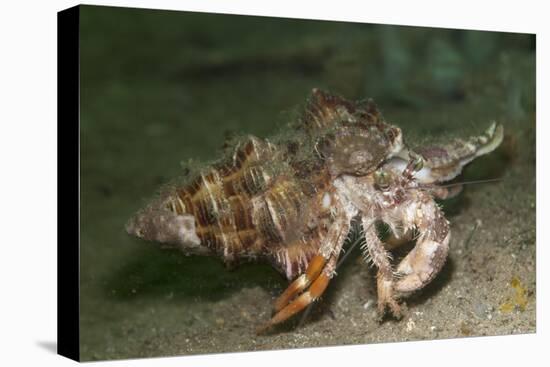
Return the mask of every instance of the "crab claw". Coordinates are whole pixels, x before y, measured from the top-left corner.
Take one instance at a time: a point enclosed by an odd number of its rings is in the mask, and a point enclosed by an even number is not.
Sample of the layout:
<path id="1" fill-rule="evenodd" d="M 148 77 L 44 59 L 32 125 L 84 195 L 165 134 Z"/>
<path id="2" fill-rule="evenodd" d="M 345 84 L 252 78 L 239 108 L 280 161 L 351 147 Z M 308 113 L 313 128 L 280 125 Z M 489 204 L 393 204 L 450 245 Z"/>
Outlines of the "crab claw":
<path id="1" fill-rule="evenodd" d="M 394 288 L 397 293 L 406 294 L 422 288 L 430 282 L 438 273 L 444 265 L 449 249 L 448 244 L 450 235 L 441 243 L 430 240 L 423 241 L 414 248 L 397 267 L 397 273 L 402 276 L 395 284 Z"/>
<path id="2" fill-rule="evenodd" d="M 450 231 L 449 224 L 436 204 L 432 201 L 422 205 L 419 212 L 424 213 L 420 216 L 418 215 L 413 219 L 420 233 L 420 236 L 415 247 L 409 253 L 399 264 L 396 270 L 399 280 L 395 281 L 394 290 L 400 294 L 406 294 L 422 288 L 434 279 L 442 268 L 446 260 L 449 251 Z"/>

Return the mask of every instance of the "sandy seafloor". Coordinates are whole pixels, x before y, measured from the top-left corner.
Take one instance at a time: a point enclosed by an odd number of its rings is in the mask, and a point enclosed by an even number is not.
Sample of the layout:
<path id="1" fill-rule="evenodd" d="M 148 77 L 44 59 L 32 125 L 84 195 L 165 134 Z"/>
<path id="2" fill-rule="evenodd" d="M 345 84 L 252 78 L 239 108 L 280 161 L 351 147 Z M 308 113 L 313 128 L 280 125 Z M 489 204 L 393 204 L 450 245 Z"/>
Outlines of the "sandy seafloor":
<path id="1" fill-rule="evenodd" d="M 535 253 L 535 55 L 533 36 L 469 32 L 280 20 L 85 7 L 82 12 L 81 45 L 81 355 L 83 360 L 94 360 L 278 349 L 528 333 L 536 332 Z M 210 160 L 218 157 L 226 134 L 236 132 L 266 137 L 283 128 L 315 86 L 355 99 L 374 97 L 387 120 L 402 127 L 407 142 L 413 145 L 431 140 L 481 133 L 493 119 L 504 123 L 506 138 L 497 151 L 469 165 L 460 180 L 503 178 L 498 182 L 468 186 L 457 198 L 443 204 L 453 232 L 448 262 L 433 283 L 407 300 L 407 312 L 401 321 L 388 317 L 380 322 L 376 314 L 375 272 L 364 263 L 357 248 L 351 253 L 324 295 L 305 319 L 299 316 L 266 335 L 256 336 L 253 329 L 270 318 L 272 300 L 286 287 L 285 279 L 267 264 L 246 264 L 229 271 L 218 258 L 188 257 L 127 236 L 123 229 L 126 221 L 160 186 L 183 172 L 180 163 L 189 159 Z"/>

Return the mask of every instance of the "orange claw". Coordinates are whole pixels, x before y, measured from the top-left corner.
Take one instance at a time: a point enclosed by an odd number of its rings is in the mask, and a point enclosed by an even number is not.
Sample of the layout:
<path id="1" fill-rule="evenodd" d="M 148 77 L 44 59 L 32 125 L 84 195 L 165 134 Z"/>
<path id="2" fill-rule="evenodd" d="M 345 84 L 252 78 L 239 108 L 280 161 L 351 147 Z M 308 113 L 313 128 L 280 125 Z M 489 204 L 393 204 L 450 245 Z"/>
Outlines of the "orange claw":
<path id="1" fill-rule="evenodd" d="M 304 290 L 314 280 L 318 277 L 322 270 L 327 260 L 321 255 L 315 255 L 311 260 L 305 273 L 301 275 L 290 284 L 286 289 L 276 300 L 274 306 L 276 312 L 278 312 L 286 306 L 287 306 L 294 296 Z"/>
<path id="2" fill-rule="evenodd" d="M 273 326 L 284 321 L 299 312 L 318 299 L 323 293 L 328 285 L 330 278 L 327 274 L 323 272 L 315 279 L 307 291 L 303 293 L 281 310 L 275 314 L 267 324 L 257 329 L 257 333 L 261 333 L 267 330 Z"/>

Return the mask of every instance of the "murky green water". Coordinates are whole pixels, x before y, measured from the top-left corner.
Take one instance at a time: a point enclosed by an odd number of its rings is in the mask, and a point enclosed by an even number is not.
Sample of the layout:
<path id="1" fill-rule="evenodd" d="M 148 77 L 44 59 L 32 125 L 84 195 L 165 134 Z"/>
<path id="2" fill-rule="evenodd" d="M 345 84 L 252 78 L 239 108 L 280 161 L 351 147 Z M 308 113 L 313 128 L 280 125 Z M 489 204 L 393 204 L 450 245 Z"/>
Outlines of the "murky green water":
<path id="1" fill-rule="evenodd" d="M 440 138 L 482 130 L 494 119 L 504 122 L 508 135 L 503 148 L 465 172 L 468 179 L 504 177 L 504 184 L 473 188 L 447 207 L 457 242 L 467 237 L 476 218 L 483 220 L 485 243 L 477 253 L 491 264 L 475 266 L 478 256 L 464 262 L 457 251 L 440 284 L 415 305 L 420 311 L 437 315 L 437 306 L 449 304 L 446 288 L 462 290 L 458 274 L 472 266 L 482 273 L 488 269 L 499 276 L 480 283 L 493 310 L 507 297 L 506 278 L 518 272 L 531 291 L 530 307 L 510 323 L 504 314 L 481 326 L 469 320 L 464 321 L 474 335 L 534 331 L 535 125 L 535 60 L 534 37 L 525 35 L 294 20 L 85 6 L 81 8 L 81 352 L 84 360 L 279 348 L 459 336 L 465 330 L 436 315 L 429 321 L 440 320 L 442 332 L 409 334 L 399 322 L 376 323 L 371 314 L 362 313 L 373 279 L 365 266 L 351 260 L 341 278 L 358 282 L 337 281 L 318 315 L 302 329 L 288 329 L 277 335 L 256 338 L 252 328 L 269 317 L 271 298 L 286 286 L 281 276 L 267 265 L 250 264 L 228 272 L 219 259 L 187 257 L 126 236 L 124 222 L 165 182 L 181 173 L 180 162 L 189 159 L 209 160 L 218 157 L 225 136 L 236 131 L 267 137 L 293 118 L 314 86 L 355 99 L 374 97 L 386 118 L 402 127 L 409 141 L 420 143 L 431 136 Z M 337 320 L 344 313 L 348 322 L 356 316 L 370 326 L 352 332 L 338 332 L 338 324 L 331 327 L 331 312 Z M 498 239 L 499 222 L 515 218 L 506 239 Z M 522 252 L 509 247 L 520 237 Z M 516 254 L 514 265 L 507 264 L 510 252 Z M 510 217 L 495 219 L 495 211 Z M 332 332 L 330 339 L 315 334 Z M 339 314 L 341 302 L 350 304 Z"/>

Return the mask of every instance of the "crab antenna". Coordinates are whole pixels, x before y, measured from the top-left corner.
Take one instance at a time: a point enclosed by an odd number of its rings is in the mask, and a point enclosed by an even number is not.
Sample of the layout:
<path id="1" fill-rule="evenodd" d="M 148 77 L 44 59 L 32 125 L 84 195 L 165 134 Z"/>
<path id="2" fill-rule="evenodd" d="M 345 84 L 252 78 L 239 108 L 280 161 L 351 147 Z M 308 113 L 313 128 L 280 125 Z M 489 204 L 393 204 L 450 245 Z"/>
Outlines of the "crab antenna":
<path id="1" fill-rule="evenodd" d="M 495 178 L 491 179 L 477 180 L 468 181 L 458 182 L 442 185 L 437 185 L 440 187 L 450 187 L 462 185 L 477 184 L 488 183 L 501 181 L 503 179 L 501 178 Z"/>

